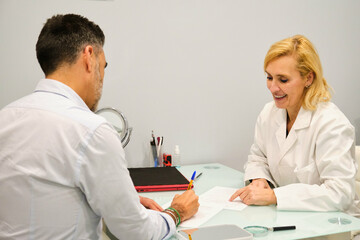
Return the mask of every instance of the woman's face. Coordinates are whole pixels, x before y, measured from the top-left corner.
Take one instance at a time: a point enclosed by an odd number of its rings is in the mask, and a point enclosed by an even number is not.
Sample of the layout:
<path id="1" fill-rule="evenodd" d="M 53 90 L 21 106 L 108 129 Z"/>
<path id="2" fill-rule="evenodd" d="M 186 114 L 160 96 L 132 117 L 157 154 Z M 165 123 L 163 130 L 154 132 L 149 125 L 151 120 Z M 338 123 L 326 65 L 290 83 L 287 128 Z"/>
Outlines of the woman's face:
<path id="1" fill-rule="evenodd" d="M 288 113 L 297 114 L 300 109 L 303 102 L 303 98 L 305 86 L 310 85 L 312 81 L 306 79 L 302 77 L 296 67 L 297 62 L 293 56 L 284 56 L 270 62 L 266 68 L 267 78 L 267 86 L 273 96 L 275 103 L 278 108 L 287 109 Z"/>

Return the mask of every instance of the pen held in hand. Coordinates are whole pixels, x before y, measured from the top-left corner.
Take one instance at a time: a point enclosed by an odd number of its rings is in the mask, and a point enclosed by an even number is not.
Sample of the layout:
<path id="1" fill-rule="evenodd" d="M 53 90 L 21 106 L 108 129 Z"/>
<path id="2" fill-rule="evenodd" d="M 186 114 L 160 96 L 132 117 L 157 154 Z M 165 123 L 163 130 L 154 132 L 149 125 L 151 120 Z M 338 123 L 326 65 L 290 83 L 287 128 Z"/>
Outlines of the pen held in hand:
<path id="1" fill-rule="evenodd" d="M 188 186 L 187 190 L 189 190 L 193 187 L 192 186 L 196 173 L 196 171 L 194 171 L 193 176 L 192 174 L 191 180 Z"/>

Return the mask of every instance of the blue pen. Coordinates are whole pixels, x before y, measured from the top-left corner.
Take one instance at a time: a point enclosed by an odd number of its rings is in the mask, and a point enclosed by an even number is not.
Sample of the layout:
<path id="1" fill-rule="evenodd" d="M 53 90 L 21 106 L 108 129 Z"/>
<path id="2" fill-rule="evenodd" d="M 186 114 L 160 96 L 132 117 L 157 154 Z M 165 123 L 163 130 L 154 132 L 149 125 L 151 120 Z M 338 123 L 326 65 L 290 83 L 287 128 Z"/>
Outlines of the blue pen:
<path id="1" fill-rule="evenodd" d="M 193 176 L 192 174 L 191 180 L 188 186 L 187 190 L 189 190 L 193 187 L 192 186 L 196 173 L 196 171 L 194 171 Z"/>
<path id="2" fill-rule="evenodd" d="M 156 167 L 158 166 L 158 162 L 155 143 L 156 142 L 152 141 L 150 142 L 153 154 L 154 164 L 155 168 Z"/>
<path id="3" fill-rule="evenodd" d="M 155 157 L 154 162 L 154 167 L 158 167 L 158 162 L 157 157 Z"/>

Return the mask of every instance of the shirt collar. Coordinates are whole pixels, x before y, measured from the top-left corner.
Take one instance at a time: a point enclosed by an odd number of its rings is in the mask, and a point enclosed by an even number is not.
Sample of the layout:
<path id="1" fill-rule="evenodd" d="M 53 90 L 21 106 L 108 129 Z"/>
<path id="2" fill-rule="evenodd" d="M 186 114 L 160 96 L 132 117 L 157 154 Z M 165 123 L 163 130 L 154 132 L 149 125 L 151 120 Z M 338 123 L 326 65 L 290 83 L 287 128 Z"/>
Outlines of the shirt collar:
<path id="1" fill-rule="evenodd" d="M 312 115 L 313 111 L 309 110 L 305 110 L 302 106 L 299 111 L 293 126 L 294 129 L 300 129 L 305 128 L 310 126 Z M 278 111 L 279 112 L 276 117 L 276 121 L 279 126 L 285 122 L 286 124 L 287 118 L 287 114 L 286 109 L 281 109 L 276 107 L 276 108 Z"/>
<path id="2" fill-rule="evenodd" d="M 62 83 L 56 80 L 50 79 L 44 79 L 40 80 L 36 87 L 34 92 L 46 92 L 55 94 L 60 95 L 76 103 L 77 105 L 82 107 L 90 111 L 88 107 L 79 95 L 71 88 L 65 84 Z"/>
<path id="3" fill-rule="evenodd" d="M 310 126 L 310 124 L 312 116 L 313 111 L 309 110 L 305 110 L 302 106 L 301 109 L 300 109 L 295 122 L 294 124 L 294 128 L 296 129 L 300 129 L 305 128 Z"/>

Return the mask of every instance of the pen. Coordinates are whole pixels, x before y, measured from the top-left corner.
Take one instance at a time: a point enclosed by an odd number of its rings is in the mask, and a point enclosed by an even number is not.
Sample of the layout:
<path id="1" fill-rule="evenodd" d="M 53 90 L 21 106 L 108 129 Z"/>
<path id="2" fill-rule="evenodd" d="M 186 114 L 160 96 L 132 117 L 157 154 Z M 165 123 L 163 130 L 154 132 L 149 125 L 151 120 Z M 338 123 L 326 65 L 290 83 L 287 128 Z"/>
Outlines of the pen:
<path id="1" fill-rule="evenodd" d="M 159 137 L 157 138 L 158 142 L 157 149 L 156 148 L 157 152 L 158 158 L 159 160 L 161 158 L 160 153 L 161 155 L 161 149 L 163 142 L 163 137 Z"/>
<path id="2" fill-rule="evenodd" d="M 156 146 L 157 153 L 158 159 L 160 155 L 160 137 L 157 137 L 157 148 Z"/>
<path id="3" fill-rule="evenodd" d="M 154 135 L 154 131 L 152 131 L 152 141 L 150 142 L 152 150 L 153 150 L 154 166 L 154 167 L 158 167 L 158 156 L 157 158 L 158 153 L 157 155 L 156 143 Z"/>
<path id="4" fill-rule="evenodd" d="M 202 172 L 200 173 L 195 177 L 195 182 L 198 178 L 199 180 L 199 178 L 202 174 Z"/>
<path id="5" fill-rule="evenodd" d="M 158 161 L 156 149 L 155 143 L 156 142 L 152 141 L 150 142 L 153 154 L 154 162 L 154 166 L 157 167 L 158 165 Z"/>
<path id="6" fill-rule="evenodd" d="M 267 229 L 274 231 L 291 230 L 297 229 L 296 228 L 296 226 L 278 226 L 280 227 L 275 227 L 269 228 Z"/>
<path id="7" fill-rule="evenodd" d="M 188 186 L 187 190 L 189 190 L 193 187 L 192 186 L 196 173 L 196 171 L 194 171 L 193 176 L 192 174 L 191 180 Z"/>

